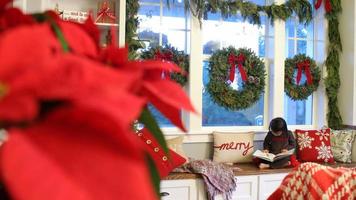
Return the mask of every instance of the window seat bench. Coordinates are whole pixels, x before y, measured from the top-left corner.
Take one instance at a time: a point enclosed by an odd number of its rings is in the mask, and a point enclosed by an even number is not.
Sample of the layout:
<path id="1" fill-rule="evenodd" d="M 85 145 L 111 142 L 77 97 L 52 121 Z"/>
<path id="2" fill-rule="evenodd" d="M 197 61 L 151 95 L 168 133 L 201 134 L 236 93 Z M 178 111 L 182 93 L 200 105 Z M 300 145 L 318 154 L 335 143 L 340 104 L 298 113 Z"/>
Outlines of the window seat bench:
<path id="1" fill-rule="evenodd" d="M 232 199 L 237 200 L 241 199 L 262 200 L 266 199 L 280 184 L 284 178 L 293 168 L 273 169 L 260 169 L 252 163 L 244 163 L 242 164 L 234 164 L 241 170 L 234 170 L 235 177 L 237 184 L 236 189 L 232 196 Z M 186 173 L 172 173 L 161 181 L 161 192 L 163 200 L 203 200 L 207 199 L 203 181 L 200 174 Z M 334 164 L 323 164 L 332 167 L 343 167 L 352 168 L 356 167 L 356 163 L 338 163 Z M 222 199 L 221 197 L 217 197 L 216 200 Z"/>

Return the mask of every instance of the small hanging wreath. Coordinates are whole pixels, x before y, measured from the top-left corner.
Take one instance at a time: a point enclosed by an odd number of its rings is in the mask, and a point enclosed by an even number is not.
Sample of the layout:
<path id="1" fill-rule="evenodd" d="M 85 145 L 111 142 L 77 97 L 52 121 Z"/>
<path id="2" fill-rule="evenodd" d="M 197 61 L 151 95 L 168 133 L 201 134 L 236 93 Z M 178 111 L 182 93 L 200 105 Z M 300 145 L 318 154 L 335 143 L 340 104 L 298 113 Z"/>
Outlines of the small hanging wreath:
<path id="1" fill-rule="evenodd" d="M 251 49 L 241 48 L 237 50 L 231 46 L 217 51 L 210 57 L 209 64 L 209 82 L 207 86 L 207 90 L 215 103 L 228 109 L 229 110 L 236 110 L 245 109 L 249 107 L 260 99 L 261 95 L 264 91 L 265 85 L 265 67 L 263 62 Z M 241 83 L 242 88 L 234 89 L 233 87 L 235 76 L 235 68 L 241 75 L 242 85 Z"/>
<path id="2" fill-rule="evenodd" d="M 163 76 L 176 82 L 183 86 L 185 86 L 187 82 L 187 79 L 189 71 L 189 56 L 182 51 L 176 50 L 178 49 L 169 45 L 165 45 L 164 47 L 159 46 L 155 47 L 152 47 L 147 50 L 142 52 L 141 57 L 141 59 L 145 59 L 143 60 L 150 59 L 161 60 L 170 61 L 174 62 L 177 65 L 185 72 L 184 74 L 175 72 L 172 72 L 164 73 Z"/>
<path id="3" fill-rule="evenodd" d="M 321 77 L 321 73 L 319 67 L 317 67 L 315 61 L 311 58 L 303 54 L 297 54 L 293 58 L 289 58 L 285 60 L 285 91 L 288 96 L 293 100 L 304 100 L 308 98 L 313 92 L 317 90 Z M 302 84 L 301 81 L 303 70 L 306 78 L 306 81 Z M 294 78 L 295 73 L 296 73 L 296 77 Z"/>

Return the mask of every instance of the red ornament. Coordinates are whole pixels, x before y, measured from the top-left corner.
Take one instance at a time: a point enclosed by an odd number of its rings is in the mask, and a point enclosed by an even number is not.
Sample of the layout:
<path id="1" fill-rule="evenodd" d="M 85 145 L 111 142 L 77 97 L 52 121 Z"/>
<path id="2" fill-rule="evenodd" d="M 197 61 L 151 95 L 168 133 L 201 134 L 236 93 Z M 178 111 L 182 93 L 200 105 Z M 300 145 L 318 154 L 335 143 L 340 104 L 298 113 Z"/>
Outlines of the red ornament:
<path id="1" fill-rule="evenodd" d="M 105 1 L 100 4 L 100 6 L 101 6 L 97 14 L 97 18 L 96 18 L 95 22 L 110 23 L 114 23 L 116 19 L 115 13 L 114 10 L 114 6 L 108 6 L 111 4 L 107 1 Z M 111 3 L 113 3 L 112 1 Z"/>

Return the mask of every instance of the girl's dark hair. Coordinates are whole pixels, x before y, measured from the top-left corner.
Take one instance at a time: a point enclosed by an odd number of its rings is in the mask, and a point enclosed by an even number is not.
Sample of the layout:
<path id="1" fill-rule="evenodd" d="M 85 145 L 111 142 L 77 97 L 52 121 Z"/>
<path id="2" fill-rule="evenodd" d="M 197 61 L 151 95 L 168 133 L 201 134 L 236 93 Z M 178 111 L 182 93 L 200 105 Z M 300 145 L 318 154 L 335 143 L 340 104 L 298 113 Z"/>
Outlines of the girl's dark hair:
<path id="1" fill-rule="evenodd" d="M 269 131 L 277 132 L 278 131 L 283 131 L 285 133 L 289 132 L 288 131 L 287 125 L 286 121 L 282 118 L 281 117 L 277 117 L 277 118 L 272 119 L 269 126 Z"/>

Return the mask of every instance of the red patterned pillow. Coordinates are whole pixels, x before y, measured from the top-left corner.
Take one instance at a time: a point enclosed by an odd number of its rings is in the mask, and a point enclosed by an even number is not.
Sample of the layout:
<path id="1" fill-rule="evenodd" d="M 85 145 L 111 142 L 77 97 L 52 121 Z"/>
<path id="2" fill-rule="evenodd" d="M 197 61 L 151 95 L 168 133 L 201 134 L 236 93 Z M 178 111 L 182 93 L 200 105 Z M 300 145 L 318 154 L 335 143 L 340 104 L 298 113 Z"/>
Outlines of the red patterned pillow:
<path id="1" fill-rule="evenodd" d="M 328 128 L 329 129 L 315 130 L 295 130 L 296 136 L 297 137 L 298 151 L 297 151 L 299 159 L 304 162 L 325 162 L 334 163 L 334 159 L 333 155 L 331 151 L 330 138 L 330 129 Z"/>
<path id="2" fill-rule="evenodd" d="M 141 140 L 141 141 L 145 143 L 146 150 L 150 155 L 154 162 L 161 178 L 162 178 L 168 175 L 172 170 L 186 162 L 186 159 L 170 149 L 169 150 L 169 157 L 162 149 L 157 141 L 152 135 L 146 128 L 144 128 L 137 134 Z"/>

